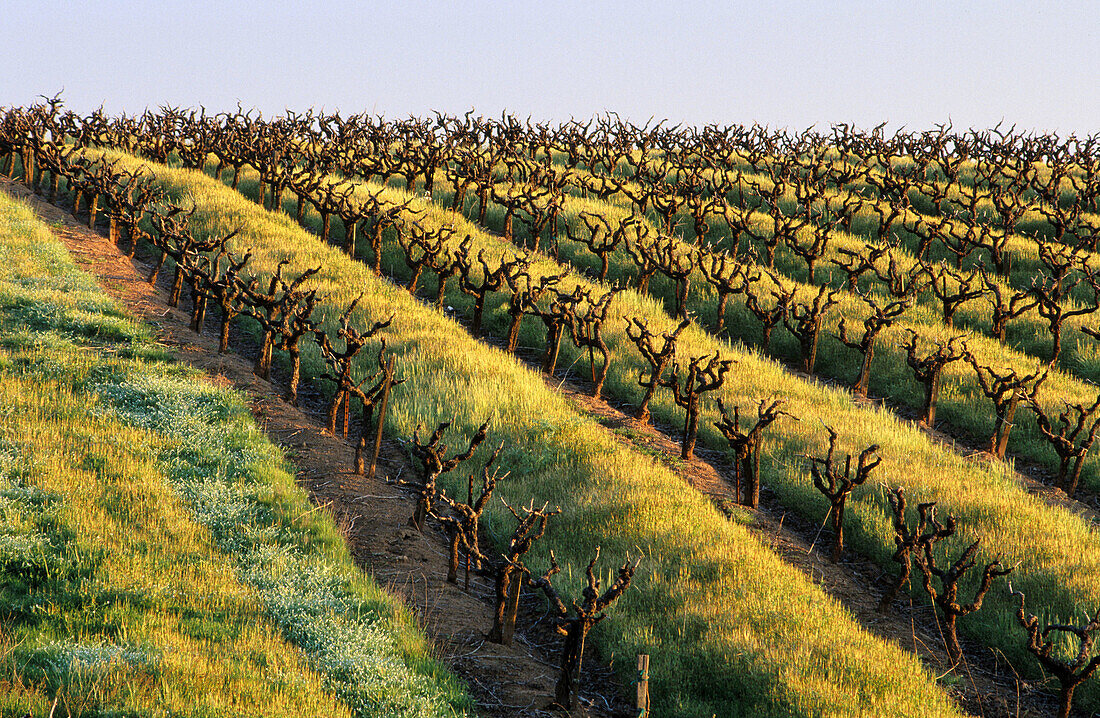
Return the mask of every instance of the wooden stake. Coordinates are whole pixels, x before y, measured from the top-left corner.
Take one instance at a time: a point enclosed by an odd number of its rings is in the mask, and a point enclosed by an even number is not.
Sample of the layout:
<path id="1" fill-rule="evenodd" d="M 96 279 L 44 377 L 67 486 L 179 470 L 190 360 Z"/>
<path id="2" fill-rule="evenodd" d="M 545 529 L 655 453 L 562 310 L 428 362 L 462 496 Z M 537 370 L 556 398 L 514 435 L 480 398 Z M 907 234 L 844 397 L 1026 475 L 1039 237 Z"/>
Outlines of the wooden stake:
<path id="1" fill-rule="evenodd" d="M 99 197 L 99 193 L 93 193 L 88 202 L 88 210 L 89 214 L 88 225 L 87 225 L 90 230 L 94 230 L 96 222 L 98 210 Z"/>
<path id="2" fill-rule="evenodd" d="M 504 623 L 502 627 L 502 645 L 511 646 L 515 627 L 518 610 L 518 606 L 522 588 L 522 584 L 525 578 L 522 571 L 516 571 L 514 577 L 509 586 L 508 599 Z"/>
<path id="3" fill-rule="evenodd" d="M 637 718 L 648 718 L 649 714 L 649 698 L 648 685 L 649 677 L 648 673 L 649 669 L 649 655 L 640 653 L 637 657 L 636 704 L 637 710 L 636 714 Z"/>
<path id="4" fill-rule="evenodd" d="M 376 471 L 377 460 L 380 453 L 384 423 L 388 405 L 388 399 L 394 375 L 394 359 L 391 355 L 386 365 L 377 425 L 377 430 L 372 458 L 368 474 L 368 479 L 373 479 Z"/>
<path id="5" fill-rule="evenodd" d="M 594 382 L 596 382 L 597 378 L 595 367 L 594 352 L 594 347 L 589 343 L 588 350 L 590 361 L 590 368 L 592 380 Z M 590 339 L 592 338 L 588 337 Z"/>
<path id="6" fill-rule="evenodd" d="M 471 558 L 470 547 L 466 545 L 465 568 L 465 573 L 464 590 L 468 592 L 469 590 L 472 556 Z M 467 506 L 474 506 L 473 495 L 473 485 L 474 477 L 472 473 L 468 477 L 468 493 Z"/>

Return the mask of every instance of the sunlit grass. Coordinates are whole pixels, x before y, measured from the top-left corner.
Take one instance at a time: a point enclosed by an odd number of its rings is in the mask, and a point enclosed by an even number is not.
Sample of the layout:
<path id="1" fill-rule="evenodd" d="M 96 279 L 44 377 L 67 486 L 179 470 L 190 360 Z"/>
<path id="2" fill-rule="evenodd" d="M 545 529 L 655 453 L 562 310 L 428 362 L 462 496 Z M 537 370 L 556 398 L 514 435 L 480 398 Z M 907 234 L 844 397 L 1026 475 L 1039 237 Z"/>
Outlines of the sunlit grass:
<path id="1" fill-rule="evenodd" d="M 203 382 L 194 371 L 165 362 L 145 327 L 131 320 L 82 272 L 30 209 L 0 193 L 0 491 L 0 664 L 0 716 L 48 715 L 56 699 L 55 715 L 450 716 L 469 704 L 460 686 L 432 660 L 427 644 L 404 609 L 355 568 L 331 520 L 314 511 L 238 396 Z"/>
<path id="2" fill-rule="evenodd" d="M 1050 224 L 1033 208 L 1021 220 L 1016 233 L 1007 238 L 1004 252 L 1010 259 L 1009 278 L 993 278 L 1004 289 L 1025 290 L 1042 268 L 1034 236 L 1051 236 Z M 834 231 L 825 255 L 817 263 L 816 278 L 838 287 L 844 284 L 845 274 L 830 263 L 831 259 L 842 259 L 841 249 L 864 254 L 866 242 L 878 243 L 879 214 L 868 204 L 854 214 L 850 232 Z M 1049 358 L 1051 341 L 1045 321 L 1034 307 L 1009 323 L 1008 342 L 1010 346 L 1032 356 Z M 902 241 L 892 253 L 902 271 L 916 264 L 917 237 L 904 229 L 904 223 L 937 212 L 930 201 L 913 188 L 909 194 L 912 207 L 901 212 L 892 228 Z M 1080 335 L 1079 328 L 1092 320 L 1089 316 L 1067 319 L 1064 335 L 1067 340 L 1059 363 L 1064 369 L 1090 381 L 1100 380 L 1100 375 L 1090 372 L 1091 364 L 1082 357 L 1072 340 Z M 971 300 L 960 307 L 955 319 L 961 327 L 989 334 L 991 330 L 991 308 L 986 300 Z M 701 169 L 700 177 L 717 179 L 718 174 L 735 183 L 741 176 L 767 190 L 775 186 L 770 178 L 748 165 L 732 170 Z M 776 251 L 776 268 L 794 280 L 804 281 L 808 279 L 805 263 L 782 244 Z M 719 247 L 732 247 L 732 239 L 723 221 L 712 217 L 704 241 Z M 840 188 L 832 188 L 823 194 L 831 200 L 848 197 L 857 192 L 867 193 L 874 188 L 864 182 L 855 182 Z M 962 264 L 967 271 L 979 266 L 990 266 L 988 250 L 978 248 Z M 955 256 L 934 242 L 927 259 L 933 263 L 944 261 L 954 264 Z M 996 224 L 996 218 L 991 201 L 987 198 L 980 201 L 977 207 L 979 219 Z M 768 235 L 770 228 L 766 215 L 757 209 L 750 213 L 756 232 Z M 1068 308 L 1075 308 L 1091 294 L 1086 286 L 1079 286 L 1064 304 Z M 872 276 L 864 274 L 859 287 L 881 294 L 884 287 Z M 788 191 L 779 202 L 782 210 L 789 214 L 795 212 L 796 200 L 793 191 Z M 616 193 L 608 197 L 609 203 L 628 209 L 632 205 L 626 194 Z M 686 211 L 674 215 L 674 223 L 683 228 L 691 227 L 691 217 Z M 930 291 L 918 293 L 918 302 L 931 308 L 938 305 Z M 1094 269 L 1100 266 L 1096 253 L 1086 251 L 1083 255 Z M 964 166 L 961 181 L 973 186 L 973 170 Z M 1081 219 L 1097 227 L 1100 217 L 1086 213 Z M 935 324 L 937 320 L 934 310 L 918 321 Z M 589 181 L 589 175 L 580 170 L 578 181 L 583 184 Z M 946 196 L 957 200 L 960 196 L 957 188 L 952 188 Z M 731 202 L 739 202 L 738 192 L 734 191 L 726 198 Z M 750 191 L 745 196 L 750 208 L 756 200 Z M 880 200 L 874 204 L 888 212 L 887 202 Z M 804 240 L 810 229 L 804 228 L 797 233 Z M 908 158 L 896 158 L 894 164 L 904 164 Z M 1085 340 L 1089 350 L 1094 352 L 1092 340 Z M 1039 166 L 1039 177 L 1050 171 Z M 819 201 L 815 207 L 822 210 L 823 202 Z M 871 169 L 872 174 L 881 174 L 881 170 Z"/>
<path id="3" fill-rule="evenodd" d="M 500 464 L 513 473 L 499 491 L 511 502 L 546 501 L 563 508 L 533 560 L 541 564 L 552 547 L 564 569 L 560 578 L 570 593 L 578 590 L 584 566 L 597 544 L 601 546 L 605 569 L 630 556 L 644 557 L 638 578 L 598 632 L 599 645 L 628 681 L 633 673 L 628 657 L 640 652 L 651 653 L 651 687 L 656 714 L 693 716 L 730 715 L 953 715 L 955 711 L 913 657 L 861 630 L 839 605 L 756 541 L 743 526 L 729 521 L 659 462 L 621 447 L 608 432 L 545 387 L 541 378 L 512 358 L 473 339 L 457 324 L 303 231 L 286 216 L 265 212 L 247 199 L 199 173 L 155 167 L 160 184 L 195 201 L 197 209 L 193 224 L 201 234 L 241 227 L 233 246 L 253 250 L 252 271 L 267 276 L 283 258 L 297 271 L 320 264 L 323 270 L 308 283 L 324 298 L 318 313 L 331 323 L 360 292 L 367 293 L 353 317 L 362 325 L 397 314 L 385 336 L 407 381 L 395 391 L 386 428 L 398 436 L 408 436 L 417 425 L 453 419 L 457 430 L 468 435 L 485 419 L 493 420 L 492 436 L 507 440 Z M 499 504 L 488 515 L 487 529 L 500 538 L 511 530 Z M 309 348 L 305 363 L 307 375 L 320 368 L 314 348 Z M 634 295 L 629 301 L 657 313 L 654 302 Z M 500 309 L 494 304 L 490 323 L 499 323 Z M 124 157 L 123 165 L 136 166 L 139 161 Z"/>
<path id="4" fill-rule="evenodd" d="M 944 547 L 953 554 L 976 537 L 983 538 L 982 560 L 998 556 L 1017 567 L 1013 583 L 1046 607 L 1051 616 L 1067 619 L 1100 602 L 1100 537 L 1086 520 L 1029 496 L 998 463 L 968 461 L 932 443 L 921 431 L 901 421 L 888 411 L 856 405 L 845 391 L 794 378 L 778 365 L 694 327 L 683 335 L 680 347 L 683 355 L 713 354 L 716 350 L 740 362 L 721 394 L 728 405 L 752 406 L 759 398 L 782 396 L 799 423 L 784 422 L 770 435 L 764 479 L 788 506 L 819 522 L 825 515 L 827 503 L 812 487 L 802 456 L 824 451 L 825 424 L 841 433 L 843 450 L 858 451 L 872 443 L 880 445 L 885 461 L 876 474 L 876 484 L 856 490 L 850 510 L 850 536 L 855 547 L 889 568 L 894 544 L 884 487 L 903 486 L 914 501 L 939 500 L 942 512 L 960 517 L 961 534 Z M 672 320 L 655 300 L 627 290 L 616 301 L 604 333 L 613 355 L 607 393 L 626 401 L 637 401 L 642 393 L 635 380 L 644 364 L 622 330 L 624 319 L 635 316 L 649 318 L 657 331 L 672 326 Z M 1019 667 L 1028 665 L 1003 593 L 994 590 L 982 612 L 969 617 L 961 624 L 972 636 L 1012 656 Z M 484 246 L 490 257 L 509 250 L 507 244 L 460 217 L 420 199 L 418 207 L 428 211 L 425 223 L 445 222 L 457 228 L 459 237 L 471 234 L 474 251 Z M 659 393 L 653 405 L 655 415 L 671 425 L 683 420 L 667 394 Z M 710 408 L 704 414 L 700 441 L 715 448 L 724 448 L 724 441 L 708 422 L 716 416 Z M 500 330 L 503 318 L 499 302 L 486 310 L 488 326 Z M 523 336 L 524 344 L 540 346 L 543 332 L 531 322 Z M 880 345 L 880 362 L 899 355 L 886 339 Z M 405 273 L 395 252 L 384 265 L 401 277 Z M 941 408 L 961 399 L 956 389 L 944 389 Z M 468 305 L 468 300 L 453 291 L 446 300 L 460 309 Z M 502 211 L 491 207 L 487 224 L 499 227 Z M 557 266 L 545 259 L 535 266 L 535 273 L 555 271 Z M 564 284 L 566 290 L 576 281 L 590 287 L 592 283 L 573 275 Z M 565 347 L 563 364 L 576 360 L 576 352 Z M 437 191 L 435 202 L 447 204 L 446 190 Z M 404 190 L 389 188 L 395 197 L 405 198 Z M 351 265 L 340 273 L 358 277 Z M 242 181 L 244 192 L 255 187 Z"/>

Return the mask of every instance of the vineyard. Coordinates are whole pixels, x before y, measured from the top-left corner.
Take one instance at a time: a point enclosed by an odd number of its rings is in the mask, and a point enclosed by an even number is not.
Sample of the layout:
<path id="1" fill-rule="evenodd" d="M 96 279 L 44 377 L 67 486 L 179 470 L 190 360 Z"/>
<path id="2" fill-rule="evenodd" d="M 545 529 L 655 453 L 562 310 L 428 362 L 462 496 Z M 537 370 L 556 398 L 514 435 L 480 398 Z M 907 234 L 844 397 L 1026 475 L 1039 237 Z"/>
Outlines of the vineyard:
<path id="1" fill-rule="evenodd" d="M 409 472 L 383 481 L 402 487 L 410 530 L 437 542 L 453 592 L 486 586 L 483 643 L 542 645 L 555 687 L 529 711 L 706 716 L 1085 715 L 1100 709 L 1096 636 L 1100 629 L 1100 459 L 1092 450 L 1100 420 L 1100 139 L 975 130 L 779 132 L 757 126 L 639 127 L 611 117 L 554 125 L 446 114 L 398 121 L 306 111 L 273 117 L 164 108 L 138 116 L 76 115 L 55 98 L 29 108 L 0 108 L 0 174 L 105 235 L 220 354 L 245 356 L 259 376 L 355 451 L 345 470 L 362 496 L 372 495 L 381 447 L 399 447 Z M 78 430 L 103 455 L 83 460 L 114 478 L 165 473 L 158 488 L 207 534 L 211 552 L 251 591 L 248 607 L 303 674 L 277 709 L 370 715 L 496 714 L 467 671 L 453 677 L 396 603 L 356 570 L 324 510 L 313 527 L 291 526 L 307 500 L 286 476 L 226 477 L 227 467 L 275 455 L 234 397 L 206 396 L 151 348 L 153 330 L 115 310 L 28 211 L 3 195 L 0 386 L 6 386 L 0 445 L 5 611 L 0 622 L 8 691 L 2 715 L 46 714 L 62 693 L 71 714 L 147 709 L 153 690 L 117 687 L 124 661 L 156 675 L 167 644 L 87 619 L 77 603 L 44 620 L 27 606 L 62 605 L 66 583 L 120 556 L 93 557 L 80 503 L 37 466 L 66 460 L 30 436 L 55 413 L 92 416 Z M 215 431 L 244 432 L 260 447 L 228 442 L 247 459 L 216 455 Z M 634 706 L 637 655 L 648 656 L 648 705 Z M 597 705 L 593 671 L 614 671 L 617 695 Z M 388 621 L 372 622 L 347 607 L 382 601 Z M 92 645 L 105 661 L 54 658 Z M 256 501 L 277 530 L 243 519 Z M 240 685 L 259 714 L 261 687 Z"/>
<path id="2" fill-rule="evenodd" d="M 2 715 L 101 714 L 105 705 L 119 712 L 200 715 L 222 712 L 261 716 L 461 713 L 470 702 L 446 671 L 430 659 L 425 641 L 406 611 L 355 567 L 332 520 L 313 511 L 279 453 L 258 430 L 238 396 L 198 380 L 198 373 L 170 362 L 147 328 L 133 321 L 72 260 L 47 227 L 28 208 L 0 195 L 0 232 L 4 268 L 0 275 L 4 361 L 0 373 L 4 421 L 0 444 L 5 676 L 0 681 Z"/>

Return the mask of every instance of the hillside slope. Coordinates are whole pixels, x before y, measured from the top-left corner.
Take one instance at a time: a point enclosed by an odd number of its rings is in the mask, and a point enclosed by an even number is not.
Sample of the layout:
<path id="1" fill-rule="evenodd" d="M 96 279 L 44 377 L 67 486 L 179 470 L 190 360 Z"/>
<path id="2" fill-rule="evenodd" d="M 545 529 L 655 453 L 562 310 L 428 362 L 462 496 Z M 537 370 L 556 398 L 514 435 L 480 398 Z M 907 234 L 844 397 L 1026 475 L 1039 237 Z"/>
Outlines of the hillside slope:
<path id="1" fill-rule="evenodd" d="M 464 712 L 470 702 L 456 682 L 429 657 L 426 643 L 403 608 L 354 567 L 330 518 L 312 509 L 278 453 L 258 429 L 238 396 L 199 379 L 195 372 L 170 361 L 152 342 L 148 330 L 125 317 L 27 208 L 0 193 L 0 467 L 0 585 L 3 664 L 0 716 L 47 715 L 55 704 L 69 714 L 298 716 L 305 715 L 449 716 Z"/>

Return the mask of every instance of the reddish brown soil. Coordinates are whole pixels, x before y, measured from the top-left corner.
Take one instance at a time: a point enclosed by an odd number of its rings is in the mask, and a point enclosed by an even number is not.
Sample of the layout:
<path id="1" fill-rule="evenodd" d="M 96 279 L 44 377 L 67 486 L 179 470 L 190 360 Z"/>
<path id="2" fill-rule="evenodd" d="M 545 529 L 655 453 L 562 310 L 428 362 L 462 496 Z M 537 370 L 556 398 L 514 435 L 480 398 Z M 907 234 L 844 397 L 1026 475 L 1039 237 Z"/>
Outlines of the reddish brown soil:
<path id="1" fill-rule="evenodd" d="M 407 525 L 414 504 L 411 496 L 396 485 L 398 478 L 416 473 L 397 442 L 385 442 L 379 478 L 370 482 L 349 472 L 354 451 L 348 442 L 323 431 L 320 404 L 303 385 L 303 409 L 292 407 L 283 399 L 281 389 L 254 376 L 250 361 L 237 354 L 218 355 L 216 337 L 190 332 L 186 312 L 166 306 L 166 294 L 145 283 L 147 265 L 127 258 L 101 234 L 91 232 L 64 210 L 46 203 L 19 185 L 0 179 L 0 189 L 28 199 L 43 219 L 52 224 L 77 261 L 98 276 L 102 286 L 137 316 L 157 328 L 159 339 L 184 361 L 206 371 L 213 379 L 245 391 L 262 426 L 300 468 L 298 478 L 316 503 L 331 513 L 346 534 L 354 558 L 380 582 L 404 597 L 438 648 L 438 656 L 467 681 L 483 716 L 538 715 L 547 703 L 556 678 L 556 645 L 546 630 L 521 631 L 511 648 L 488 643 L 484 637 L 491 620 L 492 581 L 474 576 L 469 594 L 445 582 L 446 546 L 441 531 L 416 532 Z M 754 513 L 751 529 L 761 540 L 843 603 L 864 627 L 918 654 L 925 663 L 944 675 L 952 672 L 931 607 L 903 599 L 888 616 L 876 611 L 883 573 L 877 565 L 849 552 L 838 565 L 827 559 L 828 533 L 783 509 L 765 488 L 760 511 Z M 570 397 L 579 410 L 599 420 L 620 442 L 661 458 L 688 483 L 728 511 L 737 501 L 725 477 L 731 474 L 722 453 L 698 448 L 695 461 L 681 462 L 673 428 L 643 425 L 607 402 L 590 398 L 585 382 L 548 378 L 548 384 Z M 956 670 L 951 690 L 962 705 L 973 714 L 987 716 L 1037 716 L 1053 714 L 1053 703 L 1048 696 L 1017 680 L 1009 665 L 978 645 L 963 645 L 970 662 Z M 627 712 L 607 666 L 595 659 L 593 675 L 583 693 L 589 715 L 621 715 Z M 1081 505 L 1057 496 L 1040 482 L 1020 476 L 1030 489 L 1053 503 Z M 533 600 L 523 609 L 528 624 L 538 617 L 538 604 Z"/>

